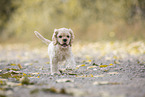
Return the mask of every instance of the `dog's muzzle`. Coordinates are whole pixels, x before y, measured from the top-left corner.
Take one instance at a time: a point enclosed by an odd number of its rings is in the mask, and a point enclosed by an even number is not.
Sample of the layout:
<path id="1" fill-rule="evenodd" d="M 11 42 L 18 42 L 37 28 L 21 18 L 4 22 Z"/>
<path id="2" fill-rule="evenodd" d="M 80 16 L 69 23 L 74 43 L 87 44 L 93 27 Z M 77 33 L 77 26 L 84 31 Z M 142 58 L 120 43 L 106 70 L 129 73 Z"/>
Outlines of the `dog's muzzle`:
<path id="1" fill-rule="evenodd" d="M 63 42 L 67 42 L 67 39 L 63 39 Z"/>
<path id="2" fill-rule="evenodd" d="M 61 44 L 61 46 L 65 47 L 69 46 L 65 43 Z"/>
<path id="3" fill-rule="evenodd" d="M 64 48 L 65 48 L 69 45 L 66 43 L 60 44 L 59 42 L 59 46 L 60 45 Z"/>

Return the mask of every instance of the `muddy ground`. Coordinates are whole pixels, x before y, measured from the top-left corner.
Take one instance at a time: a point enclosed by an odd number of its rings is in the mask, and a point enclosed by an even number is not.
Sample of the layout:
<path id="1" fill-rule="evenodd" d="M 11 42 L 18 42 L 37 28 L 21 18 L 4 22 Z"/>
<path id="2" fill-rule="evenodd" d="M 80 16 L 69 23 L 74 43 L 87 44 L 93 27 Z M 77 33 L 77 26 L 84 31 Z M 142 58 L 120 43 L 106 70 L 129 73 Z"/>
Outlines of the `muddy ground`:
<path id="1" fill-rule="evenodd" d="M 127 43 L 114 43 L 111 42 L 107 43 L 98 43 L 83 45 L 78 44 L 73 47 L 73 50 L 75 57 L 77 65 L 75 70 L 61 68 L 61 75 L 50 75 L 50 71 L 49 58 L 47 55 L 47 46 L 36 48 L 32 47 L 32 49 L 29 45 L 17 44 L 0 46 L 0 97 L 73 97 L 71 96 L 80 97 L 145 97 L 145 50 L 144 48 L 145 46 L 143 42 Z"/>

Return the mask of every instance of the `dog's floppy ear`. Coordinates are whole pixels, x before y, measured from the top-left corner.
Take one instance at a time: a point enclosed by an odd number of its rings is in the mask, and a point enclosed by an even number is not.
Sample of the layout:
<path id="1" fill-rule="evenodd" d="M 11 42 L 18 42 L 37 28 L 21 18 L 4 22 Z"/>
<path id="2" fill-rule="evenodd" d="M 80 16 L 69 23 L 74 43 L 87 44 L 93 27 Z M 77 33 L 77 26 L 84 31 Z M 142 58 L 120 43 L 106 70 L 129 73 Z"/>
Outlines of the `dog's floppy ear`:
<path id="1" fill-rule="evenodd" d="M 58 30 L 56 29 L 54 29 L 54 34 L 53 32 L 52 40 L 55 46 L 57 43 L 57 38 Z"/>
<path id="2" fill-rule="evenodd" d="M 69 43 L 71 47 L 74 37 L 74 34 L 72 30 L 73 29 L 69 29 L 69 31 L 71 35 L 70 43 Z"/>

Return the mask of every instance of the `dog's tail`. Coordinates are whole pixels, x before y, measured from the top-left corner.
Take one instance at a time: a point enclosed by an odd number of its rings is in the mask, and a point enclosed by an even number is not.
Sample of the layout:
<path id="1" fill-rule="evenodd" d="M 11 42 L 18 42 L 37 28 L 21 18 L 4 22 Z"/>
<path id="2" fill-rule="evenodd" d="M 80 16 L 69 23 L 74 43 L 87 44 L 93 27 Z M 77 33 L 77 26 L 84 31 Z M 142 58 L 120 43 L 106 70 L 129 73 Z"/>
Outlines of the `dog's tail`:
<path id="1" fill-rule="evenodd" d="M 35 35 L 45 43 L 46 43 L 48 46 L 51 41 L 43 37 L 39 32 L 35 31 L 34 30 Z"/>

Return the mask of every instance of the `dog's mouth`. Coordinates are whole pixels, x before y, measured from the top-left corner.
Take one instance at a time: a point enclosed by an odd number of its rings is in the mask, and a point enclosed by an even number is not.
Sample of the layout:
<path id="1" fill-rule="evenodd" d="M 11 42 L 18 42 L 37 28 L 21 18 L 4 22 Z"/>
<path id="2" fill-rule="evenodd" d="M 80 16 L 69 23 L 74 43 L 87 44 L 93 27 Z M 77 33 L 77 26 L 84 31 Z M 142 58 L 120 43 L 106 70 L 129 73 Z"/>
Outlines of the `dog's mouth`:
<path id="1" fill-rule="evenodd" d="M 62 44 L 59 44 L 63 47 L 67 47 L 69 45 L 65 43 Z"/>

